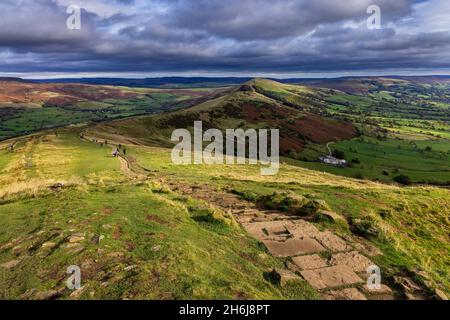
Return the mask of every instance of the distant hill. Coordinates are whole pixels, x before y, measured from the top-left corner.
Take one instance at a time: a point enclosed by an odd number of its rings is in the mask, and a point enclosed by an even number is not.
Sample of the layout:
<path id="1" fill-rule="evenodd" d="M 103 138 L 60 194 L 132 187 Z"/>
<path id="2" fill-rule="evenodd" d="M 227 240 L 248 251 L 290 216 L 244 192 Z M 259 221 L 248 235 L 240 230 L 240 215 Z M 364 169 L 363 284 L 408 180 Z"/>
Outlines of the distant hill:
<path id="1" fill-rule="evenodd" d="M 420 86 L 430 84 L 450 84 L 450 76 L 383 76 L 381 77 L 347 77 L 324 79 L 292 79 L 284 80 L 283 82 L 300 84 L 315 87 L 326 88 L 338 90 L 353 94 L 366 94 L 372 91 L 387 89 L 399 85 Z"/>
<path id="2" fill-rule="evenodd" d="M 242 78 L 226 77 L 220 78 L 198 77 L 162 77 L 158 78 L 131 79 L 121 78 L 81 78 L 59 79 L 33 80 L 38 83 L 79 83 L 83 84 L 106 85 L 136 87 L 140 87 L 144 88 L 149 87 L 174 88 L 187 87 L 218 87 L 238 85 L 252 79 L 244 77 Z"/>
<path id="3" fill-rule="evenodd" d="M 0 77 L 0 82 L 8 82 L 6 81 L 16 82 L 29 83 L 33 82 L 33 81 L 15 77 Z"/>
<path id="4" fill-rule="evenodd" d="M 236 86 L 254 79 L 249 77 L 159 77 L 155 78 L 132 79 L 122 78 L 74 78 L 52 79 L 33 80 L 33 82 L 40 83 L 73 83 L 99 85 L 105 85 L 122 86 L 147 88 L 147 87 L 170 88 L 178 88 L 182 87 L 186 88 L 217 87 Z M 316 86 L 320 86 L 328 88 L 348 87 L 349 84 L 354 84 L 372 82 L 381 79 L 402 80 L 420 83 L 445 83 L 450 82 L 450 76 L 394 76 L 372 77 L 349 77 L 327 78 L 289 78 L 285 79 L 269 78 L 268 79 L 282 83 L 289 84 L 300 84 Z"/>
<path id="5" fill-rule="evenodd" d="M 171 109 L 171 105 L 182 100 L 201 97 L 210 93 L 212 89 L 146 89 L 72 83 L 38 83 L 16 78 L 0 78 L 0 140 L 15 136 L 22 135 L 38 130 L 82 123 L 127 117 L 134 115 L 150 113 L 160 113 Z"/>
<path id="6" fill-rule="evenodd" d="M 193 126 L 194 121 L 202 120 L 205 129 L 210 128 L 216 128 L 224 130 L 228 128 L 280 128 L 280 151 L 286 155 L 290 152 L 302 150 L 307 143 L 322 143 L 351 139 L 357 135 L 357 130 L 352 123 L 336 118 L 327 117 L 323 114 L 326 108 L 324 100 L 327 94 L 324 90 L 284 84 L 264 79 L 253 79 L 232 90 L 225 91 L 207 100 L 180 111 L 152 117 L 142 117 L 99 124 L 95 129 L 97 135 L 113 134 L 131 137 L 144 144 L 170 146 L 170 134 L 174 128 L 189 128 Z"/>

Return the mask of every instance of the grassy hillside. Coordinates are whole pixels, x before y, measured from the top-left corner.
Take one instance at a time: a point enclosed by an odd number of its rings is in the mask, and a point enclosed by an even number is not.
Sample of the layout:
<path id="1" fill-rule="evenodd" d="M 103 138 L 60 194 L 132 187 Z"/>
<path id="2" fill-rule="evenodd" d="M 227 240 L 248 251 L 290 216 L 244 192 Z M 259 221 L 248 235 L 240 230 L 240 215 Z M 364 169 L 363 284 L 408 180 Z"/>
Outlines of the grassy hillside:
<path id="1" fill-rule="evenodd" d="M 132 169 L 142 173 L 137 176 L 130 176 L 120 160 L 110 157 L 111 148 L 79 139 L 79 130 L 69 129 L 56 136 L 52 134 L 39 135 L 32 139 L 21 139 L 13 153 L 2 151 L 0 165 L 1 221 L 0 278 L 2 298 L 69 298 L 71 291 L 64 289 L 65 269 L 70 264 L 82 265 L 85 288 L 70 298 L 144 298 L 149 299 L 196 298 L 260 298 L 264 299 L 317 298 L 317 293 L 304 282 L 282 287 L 266 282 L 264 272 L 283 265 L 283 260 L 272 258 L 261 244 L 247 235 L 241 227 L 224 219 L 226 212 L 204 201 L 169 190 L 169 182 L 192 186 L 207 185 L 213 193 L 215 189 L 239 194 L 246 199 L 257 202 L 264 196 L 282 192 L 296 197 L 324 200 L 331 210 L 344 217 L 345 222 L 316 221 L 319 227 L 329 229 L 366 247 L 374 246 L 384 253 L 373 258 L 382 268 L 384 282 L 395 285 L 395 276 L 409 277 L 425 288 L 425 293 L 438 288 L 449 293 L 448 269 L 450 194 L 446 189 L 417 187 L 403 188 L 344 178 L 283 164 L 279 175 L 272 177 L 260 176 L 258 167 L 245 165 L 241 166 L 171 165 L 169 149 L 143 146 L 127 143 L 127 157 Z M 96 128 L 85 132 L 97 133 Z"/>
<path id="2" fill-rule="evenodd" d="M 79 140 L 77 133 L 70 132 L 59 135 L 45 135 L 20 142 L 14 153 L 1 152 L 0 183 L 1 204 L 0 209 L 1 230 L 0 243 L 0 297 L 4 299 L 19 298 L 42 298 L 57 297 L 68 298 L 71 292 L 65 288 L 66 268 L 73 263 L 82 267 L 85 289 L 78 298 L 122 299 L 126 298 L 153 299 L 213 298 L 220 299 L 245 298 L 249 299 L 316 298 L 316 293 L 303 282 L 282 288 L 275 286 L 264 280 L 262 274 L 272 268 L 280 267 L 281 263 L 268 255 L 263 247 L 234 225 L 225 224 L 219 220 L 205 220 L 214 209 L 199 201 L 180 197 L 176 194 L 163 189 L 156 179 L 137 181 L 129 178 L 121 169 L 119 160 L 110 156 L 110 148 Z M 6 267 L 2 264 L 13 261 L 14 267 Z"/>
<path id="3" fill-rule="evenodd" d="M 280 151 L 287 156 L 291 151 L 302 150 L 307 143 L 323 143 L 348 139 L 357 135 L 355 127 L 349 122 L 321 116 L 319 110 L 314 106 L 321 93 L 304 87 L 284 85 L 270 80 L 258 79 L 248 82 L 230 92 L 226 92 L 216 98 L 202 102 L 194 106 L 177 112 L 154 117 L 143 117 L 108 123 L 101 125 L 100 135 L 105 132 L 111 134 L 125 135 L 143 143 L 170 146 L 170 134 L 176 128 L 192 128 L 195 120 L 202 120 L 205 128 L 218 128 L 224 130 L 228 128 L 278 128 L 280 132 Z"/>
<path id="4" fill-rule="evenodd" d="M 393 289 L 388 298 L 427 299 L 450 294 L 449 262 L 450 240 L 450 191 L 445 188 L 426 186 L 402 186 L 391 183 L 397 175 L 407 175 L 415 182 L 448 183 L 448 122 L 399 118 L 394 115 L 365 117 L 335 113 L 325 101 L 337 92 L 256 79 L 236 88 L 173 106 L 195 106 L 168 114 L 136 117 L 83 126 L 44 131 L 0 143 L 0 298 L 41 299 L 189 299 L 313 299 L 326 297 L 331 291 L 315 289 L 300 277 L 282 286 L 267 273 L 274 269 L 290 269 L 291 257 L 275 258 L 265 246 L 249 234 L 235 214 L 236 210 L 256 212 L 254 219 L 260 220 L 273 210 L 280 216 L 288 214 L 338 238 L 381 268 L 383 283 Z M 202 120 L 205 128 L 280 128 L 283 157 L 279 173 L 274 176 L 260 176 L 260 167 L 248 165 L 172 165 L 170 135 L 174 128 L 192 128 L 194 120 Z M 336 140 L 330 147 L 343 152 L 348 160 L 359 159 L 346 168 L 328 167 L 313 161 L 327 152 L 324 144 Z M 74 263 L 82 268 L 83 289 L 73 292 L 65 288 L 66 268 Z M 318 255 L 330 264 L 337 252 L 326 250 Z M 111 157 L 111 152 L 119 143 L 127 150 L 118 158 Z M 362 289 L 356 285 L 348 285 L 339 289 Z M 352 95 L 355 104 L 363 103 Z"/>

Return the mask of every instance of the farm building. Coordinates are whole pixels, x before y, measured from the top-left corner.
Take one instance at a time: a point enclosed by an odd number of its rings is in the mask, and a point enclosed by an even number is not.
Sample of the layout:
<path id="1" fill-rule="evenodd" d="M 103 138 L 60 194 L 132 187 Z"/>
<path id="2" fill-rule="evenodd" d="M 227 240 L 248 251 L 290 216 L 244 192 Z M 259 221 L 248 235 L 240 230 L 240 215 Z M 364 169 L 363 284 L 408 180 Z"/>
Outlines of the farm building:
<path id="1" fill-rule="evenodd" d="M 323 156 L 325 157 L 320 157 L 319 159 L 322 163 L 339 167 L 343 167 L 347 165 L 347 161 L 336 158 L 332 156 Z"/>

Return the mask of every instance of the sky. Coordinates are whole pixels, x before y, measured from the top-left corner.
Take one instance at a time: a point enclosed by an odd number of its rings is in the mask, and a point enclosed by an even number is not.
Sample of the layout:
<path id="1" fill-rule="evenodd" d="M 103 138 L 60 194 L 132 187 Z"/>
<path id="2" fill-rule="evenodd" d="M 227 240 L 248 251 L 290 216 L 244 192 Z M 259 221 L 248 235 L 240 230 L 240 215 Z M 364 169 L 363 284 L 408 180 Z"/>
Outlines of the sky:
<path id="1" fill-rule="evenodd" d="M 283 77 L 316 77 L 349 75 L 414 74 L 450 74 L 450 0 L 212 0 L 0 0 L 0 76 L 17 76 L 27 78 L 78 77 L 132 77 L 136 78 L 156 76 L 260 76 Z M 379 6 L 381 14 L 381 29 L 369 29 L 367 8 L 372 5 Z M 72 5 L 80 7 L 81 29 L 69 29 L 67 8 Z"/>

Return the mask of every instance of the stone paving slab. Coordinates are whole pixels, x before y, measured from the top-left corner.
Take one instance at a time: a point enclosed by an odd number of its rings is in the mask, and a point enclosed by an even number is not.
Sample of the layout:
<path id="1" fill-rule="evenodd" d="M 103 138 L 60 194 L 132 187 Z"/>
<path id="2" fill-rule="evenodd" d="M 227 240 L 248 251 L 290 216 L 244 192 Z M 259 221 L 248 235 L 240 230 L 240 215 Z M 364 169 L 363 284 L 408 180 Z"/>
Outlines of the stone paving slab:
<path id="1" fill-rule="evenodd" d="M 268 221 L 256 222 L 244 225 L 244 227 L 248 233 L 260 240 L 264 239 L 270 235 L 277 235 L 281 232 L 285 231 L 287 233 L 286 226 L 291 222 L 282 220 L 283 221 Z"/>
<path id="2" fill-rule="evenodd" d="M 288 226 L 287 227 L 288 231 L 295 237 L 302 237 L 307 236 L 312 237 L 320 233 L 320 232 L 313 224 L 303 220 L 292 220 L 292 225 Z"/>
<path id="3" fill-rule="evenodd" d="M 374 264 L 366 257 L 362 255 L 356 251 L 350 251 L 352 252 L 341 253 L 335 254 L 331 257 L 330 262 L 331 265 L 342 265 L 346 266 L 355 272 L 367 272 L 367 268 Z"/>
<path id="4" fill-rule="evenodd" d="M 346 266 L 339 265 L 337 266 L 327 267 L 319 269 L 310 270 L 306 270 L 300 271 L 301 276 L 313 287 L 319 290 L 328 288 L 332 288 L 363 283 L 363 280 L 354 272 Z"/>
<path id="5" fill-rule="evenodd" d="M 347 288 L 345 289 L 327 292 L 324 296 L 325 299 L 330 300 L 367 300 L 366 298 L 358 289 L 354 288 Z"/>
<path id="6" fill-rule="evenodd" d="M 283 242 L 277 241 L 267 240 L 263 240 L 263 242 L 272 255 L 276 257 L 286 257 L 300 255 L 304 254 L 321 252 L 327 250 L 315 240 L 309 237 L 305 237 L 302 239 L 289 239 Z"/>
<path id="7" fill-rule="evenodd" d="M 325 259 L 321 258 L 319 255 L 315 254 L 313 255 L 300 256 L 292 258 L 293 263 L 301 270 L 305 270 L 316 269 L 321 268 L 329 266 L 328 265 Z"/>
<path id="8" fill-rule="evenodd" d="M 314 238 L 318 240 L 321 244 L 330 250 L 330 251 L 335 252 L 347 251 L 352 249 L 345 241 L 331 232 L 329 231 L 325 231 L 314 235 Z"/>

